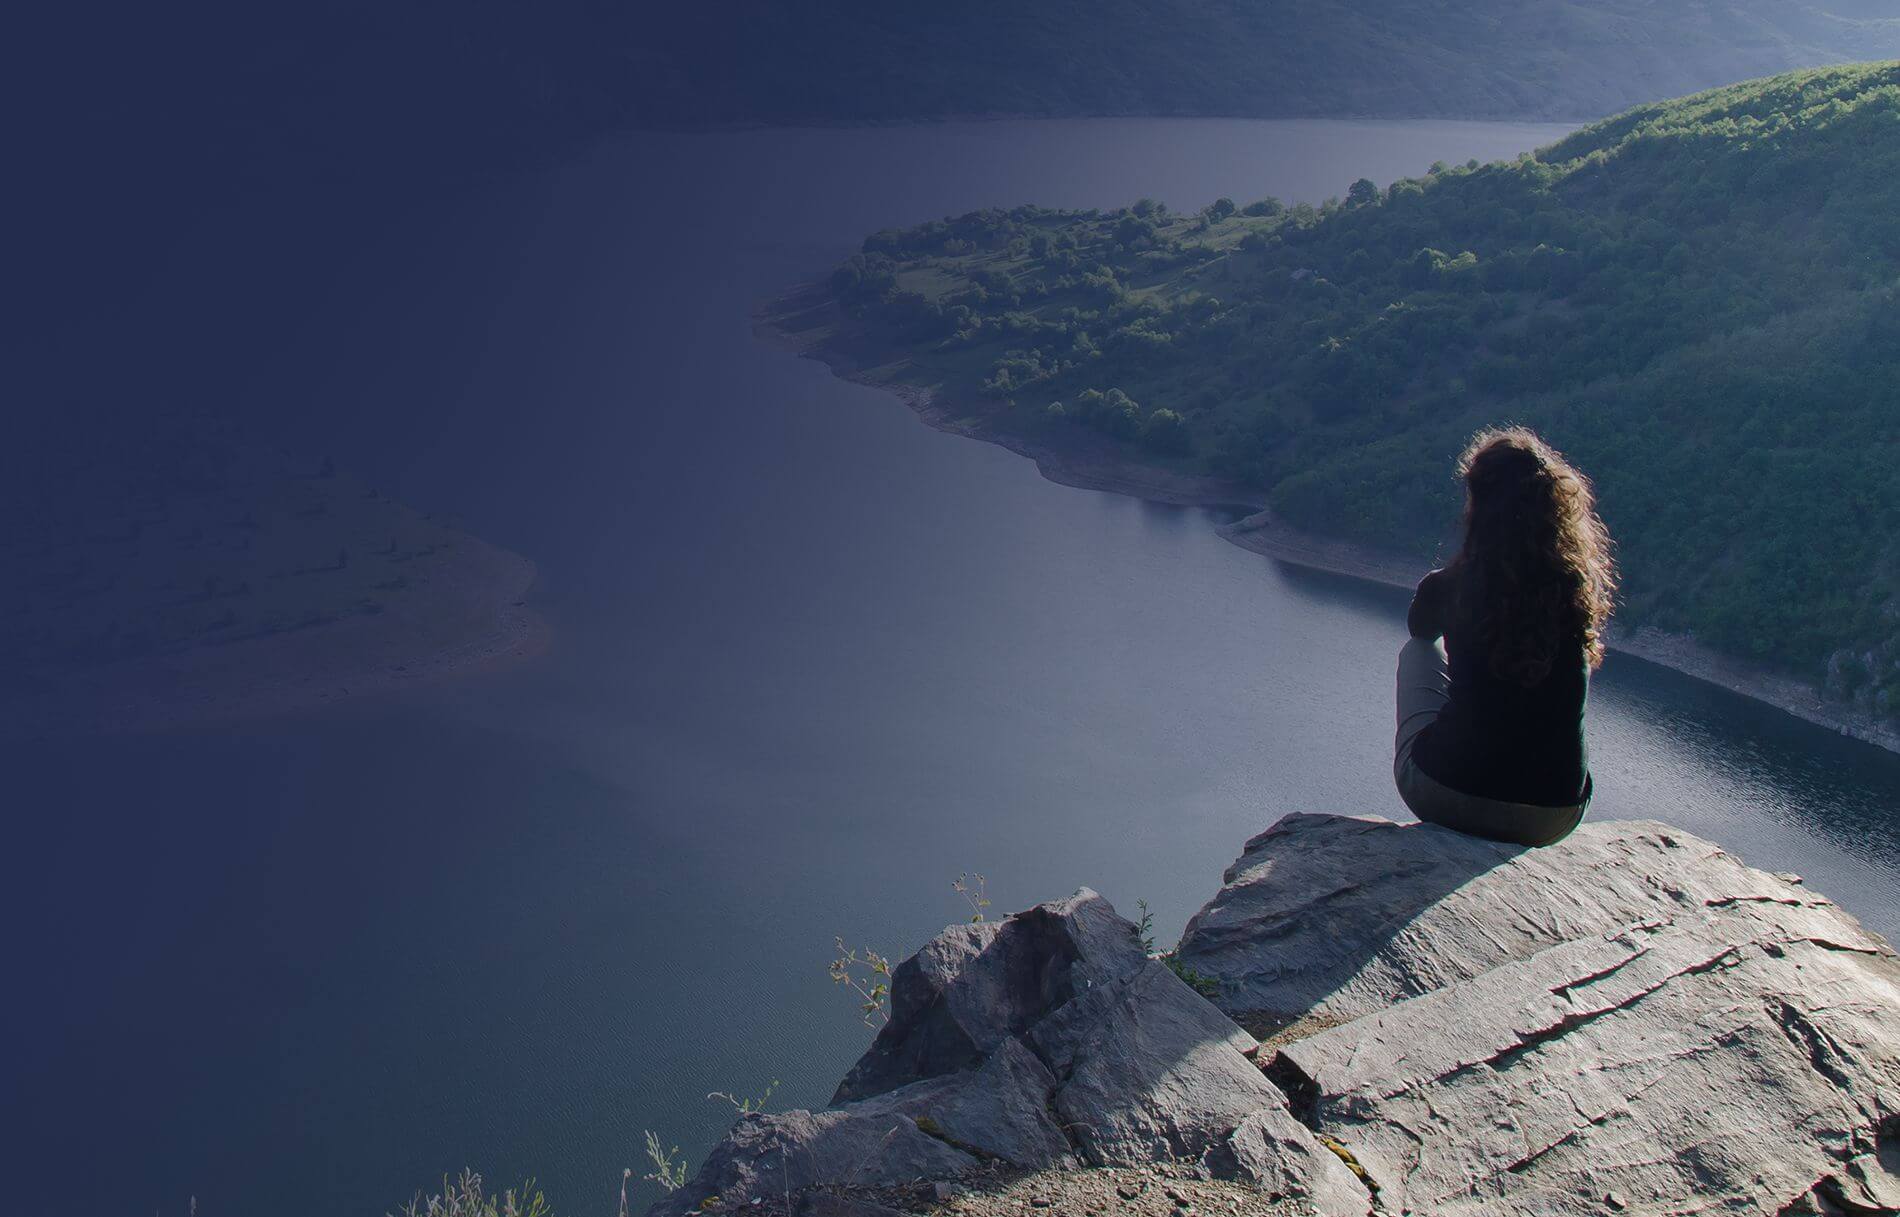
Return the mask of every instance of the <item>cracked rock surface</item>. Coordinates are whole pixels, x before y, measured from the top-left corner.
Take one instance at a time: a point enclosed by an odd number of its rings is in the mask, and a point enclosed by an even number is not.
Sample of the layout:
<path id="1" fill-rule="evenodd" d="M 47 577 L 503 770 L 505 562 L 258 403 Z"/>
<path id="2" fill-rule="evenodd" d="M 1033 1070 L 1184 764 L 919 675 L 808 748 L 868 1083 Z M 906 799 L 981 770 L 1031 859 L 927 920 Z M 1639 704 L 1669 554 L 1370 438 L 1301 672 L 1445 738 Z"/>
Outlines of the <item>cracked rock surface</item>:
<path id="1" fill-rule="evenodd" d="M 1307 1214 L 1898 1213 L 1900 1204 L 1900 961 L 1883 941 L 1796 878 L 1752 870 L 1714 845 L 1655 822 L 1595 823 L 1542 851 L 1497 845 L 1426 825 L 1296 814 L 1252 840 L 1182 939 L 1179 961 L 1218 986 L 1212 1005 L 1142 950 L 1137 930 L 1090 890 L 990 924 L 951 927 L 893 973 L 891 1019 L 824 1111 L 744 1116 L 691 1182 L 652 1210 L 663 1217 L 703 1211 L 949 1212 L 1134 1212 L 1154 1197 L 1101 1186 L 1116 1170 L 1167 1171 L 1185 1210 Z"/>
<path id="2" fill-rule="evenodd" d="M 1796 879 L 1752 870 L 1716 846 L 1655 822 L 1591 823 L 1556 847 L 1531 851 L 1474 840 L 1432 826 L 1297 815 L 1250 842 L 1221 893 L 1193 920 L 1180 950 L 1184 963 L 1219 982 L 1222 1005 L 1252 1025 L 1291 1025 L 1293 1036 L 1265 1065 L 1305 1124 L 1349 1152 L 1389 1213 L 1889 1212 L 1900 1148 L 1900 964 L 1884 942 Z"/>

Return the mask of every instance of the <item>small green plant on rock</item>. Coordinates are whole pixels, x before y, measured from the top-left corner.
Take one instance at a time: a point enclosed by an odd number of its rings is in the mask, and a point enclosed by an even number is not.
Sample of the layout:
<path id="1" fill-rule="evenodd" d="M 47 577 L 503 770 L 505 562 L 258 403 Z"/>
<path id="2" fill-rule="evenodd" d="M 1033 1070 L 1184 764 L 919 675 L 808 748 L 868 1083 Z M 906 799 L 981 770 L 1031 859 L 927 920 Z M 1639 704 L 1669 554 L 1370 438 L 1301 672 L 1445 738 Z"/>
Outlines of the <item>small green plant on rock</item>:
<path id="1" fill-rule="evenodd" d="M 1153 930 L 1153 914 L 1146 899 L 1138 899 L 1136 903 L 1138 911 L 1137 932 L 1144 952 L 1151 957 L 1159 960 L 1187 985 L 1205 998 L 1213 1000 L 1220 992 L 1218 981 L 1199 973 L 1182 962 L 1177 955 L 1178 945 L 1164 952 L 1157 950 Z"/>
<path id="2" fill-rule="evenodd" d="M 892 967 L 888 959 L 867 947 L 861 950 L 848 947 L 841 936 L 835 939 L 837 954 L 827 967 L 833 982 L 849 989 L 859 998 L 861 1015 L 866 1026 L 876 1028 L 890 1022 L 889 1004 Z M 984 923 L 991 902 L 987 895 L 987 881 L 983 875 L 965 871 L 951 883 L 953 891 L 964 901 L 970 912 L 968 924 Z"/>
<path id="3" fill-rule="evenodd" d="M 654 1182 L 665 1192 L 676 1191 L 685 1184 L 687 1177 L 686 1163 L 679 1156 L 679 1146 L 665 1148 L 659 1137 L 650 1129 L 645 1134 L 646 1152 L 655 1169 L 642 1177 L 646 1180 Z M 622 1217 L 625 1217 L 625 1178 L 632 1173 L 630 1167 L 623 1174 L 622 1205 Z"/>
<path id="4" fill-rule="evenodd" d="M 1205 998 L 1212 1000 L 1218 996 L 1220 991 L 1219 981 L 1200 973 L 1181 962 L 1175 952 L 1171 951 L 1162 957 L 1162 961 L 1187 985 Z"/>
<path id="5" fill-rule="evenodd" d="M 764 1111 L 766 1105 L 779 1085 L 779 1080 L 774 1077 L 762 1094 L 756 1097 L 740 1097 L 727 1092 L 714 1091 L 707 1095 L 708 1100 L 719 1099 L 728 1103 L 741 1115 L 748 1115 Z"/>
<path id="6" fill-rule="evenodd" d="M 486 1195 L 482 1176 L 466 1168 L 457 1179 L 444 1176 L 442 1193 L 426 1197 L 418 1194 L 400 1211 L 400 1217 L 551 1217 L 552 1210 L 530 1179 L 519 1191 L 507 1190 L 498 1196 Z"/>
<path id="7" fill-rule="evenodd" d="M 967 904 L 971 910 L 970 924 L 985 922 L 985 910 L 991 903 L 986 894 L 986 879 L 982 874 L 966 873 L 960 875 L 952 884 L 953 889 Z"/>
<path id="8" fill-rule="evenodd" d="M 888 1003 L 891 968 L 888 959 L 867 947 L 860 953 L 856 948 L 848 948 L 841 936 L 835 939 L 838 956 L 829 964 L 829 974 L 834 982 L 849 989 L 859 997 L 863 1022 L 870 1028 L 889 1023 Z"/>
<path id="9" fill-rule="evenodd" d="M 680 1155 L 680 1146 L 666 1147 L 658 1135 L 649 1129 L 644 1132 L 646 1155 L 655 1168 L 641 1178 L 653 1182 L 665 1192 L 673 1192 L 684 1186 L 688 1177 L 687 1165 Z M 763 1112 L 781 1083 L 774 1077 L 761 1095 L 752 1097 L 717 1091 L 707 1094 L 707 1100 L 724 1100 L 742 1117 Z M 620 1217 L 627 1217 L 627 1185 L 632 1175 L 631 1167 L 623 1170 L 620 1198 Z"/>

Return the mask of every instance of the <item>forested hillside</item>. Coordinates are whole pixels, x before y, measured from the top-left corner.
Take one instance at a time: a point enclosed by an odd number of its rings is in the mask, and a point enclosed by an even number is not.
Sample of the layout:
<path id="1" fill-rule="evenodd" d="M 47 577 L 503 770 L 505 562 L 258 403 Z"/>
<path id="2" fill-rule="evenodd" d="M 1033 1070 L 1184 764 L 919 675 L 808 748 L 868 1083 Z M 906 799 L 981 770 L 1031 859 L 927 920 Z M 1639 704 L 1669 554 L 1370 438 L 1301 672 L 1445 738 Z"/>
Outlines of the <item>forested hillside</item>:
<path id="1" fill-rule="evenodd" d="M 1458 505 L 1448 462 L 1474 427 L 1506 419 L 1534 424 L 1593 473 L 1626 570 L 1625 622 L 1685 632 L 1720 650 L 1804 674 L 1876 714 L 1900 713 L 1900 171 L 1900 64 L 1795 73 L 1635 109 L 1513 163 L 1448 167 L 1385 187 L 1361 180 L 1321 207 L 1219 200 L 1198 214 L 1177 215 L 1148 200 L 1117 212 L 990 211 L 873 237 L 830 281 L 852 337 L 900 349 L 899 378 L 981 406 L 985 425 L 1057 444 L 1114 442 L 1129 456 L 1244 480 L 1299 526 L 1425 557 L 1452 526 Z"/>

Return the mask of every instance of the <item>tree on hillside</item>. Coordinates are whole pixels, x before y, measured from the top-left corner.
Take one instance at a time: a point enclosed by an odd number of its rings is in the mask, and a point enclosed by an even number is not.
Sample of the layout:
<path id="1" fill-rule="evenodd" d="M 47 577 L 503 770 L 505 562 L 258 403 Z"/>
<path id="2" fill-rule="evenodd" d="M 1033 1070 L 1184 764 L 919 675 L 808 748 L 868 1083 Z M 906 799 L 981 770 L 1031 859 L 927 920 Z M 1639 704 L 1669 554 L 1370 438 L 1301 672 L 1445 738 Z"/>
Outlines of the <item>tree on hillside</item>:
<path id="1" fill-rule="evenodd" d="M 1143 421 L 1140 434 L 1140 442 L 1145 448 L 1158 453 L 1169 455 L 1183 455 L 1191 450 L 1191 437 L 1189 429 L 1183 417 L 1173 410 L 1164 407 L 1154 411 Z"/>
<path id="2" fill-rule="evenodd" d="M 1156 225 L 1148 219 L 1135 215 L 1129 215 L 1123 217 L 1117 224 L 1113 234 L 1118 243 L 1133 249 L 1144 243 L 1151 243 L 1157 231 Z"/>

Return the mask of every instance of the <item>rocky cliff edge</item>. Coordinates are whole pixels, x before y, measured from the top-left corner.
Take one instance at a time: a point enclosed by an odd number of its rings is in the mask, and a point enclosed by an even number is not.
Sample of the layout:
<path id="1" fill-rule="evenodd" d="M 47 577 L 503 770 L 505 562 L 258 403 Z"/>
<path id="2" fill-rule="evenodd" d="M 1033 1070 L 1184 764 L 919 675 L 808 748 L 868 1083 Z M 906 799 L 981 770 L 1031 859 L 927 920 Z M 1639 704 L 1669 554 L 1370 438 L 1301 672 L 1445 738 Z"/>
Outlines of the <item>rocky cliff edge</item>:
<path id="1" fill-rule="evenodd" d="M 1712 844 L 1656 822 L 1596 822 L 1555 847 L 1532 851 L 1380 819 L 1294 814 L 1247 843 L 1218 894 L 1192 920 L 1170 966 L 1145 954 L 1135 927 L 1089 889 L 996 922 L 949 928 L 894 971 L 890 1020 L 823 1111 L 744 1116 L 689 1183 L 651 1211 L 657 1217 L 703 1212 L 791 1213 L 803 1217 L 884 1217 L 897 1213 L 1314 1213 L 1334 1217 L 1374 1214 L 1900 1213 L 1900 960 L 1885 942 L 1795 876 L 1758 872 Z"/>

